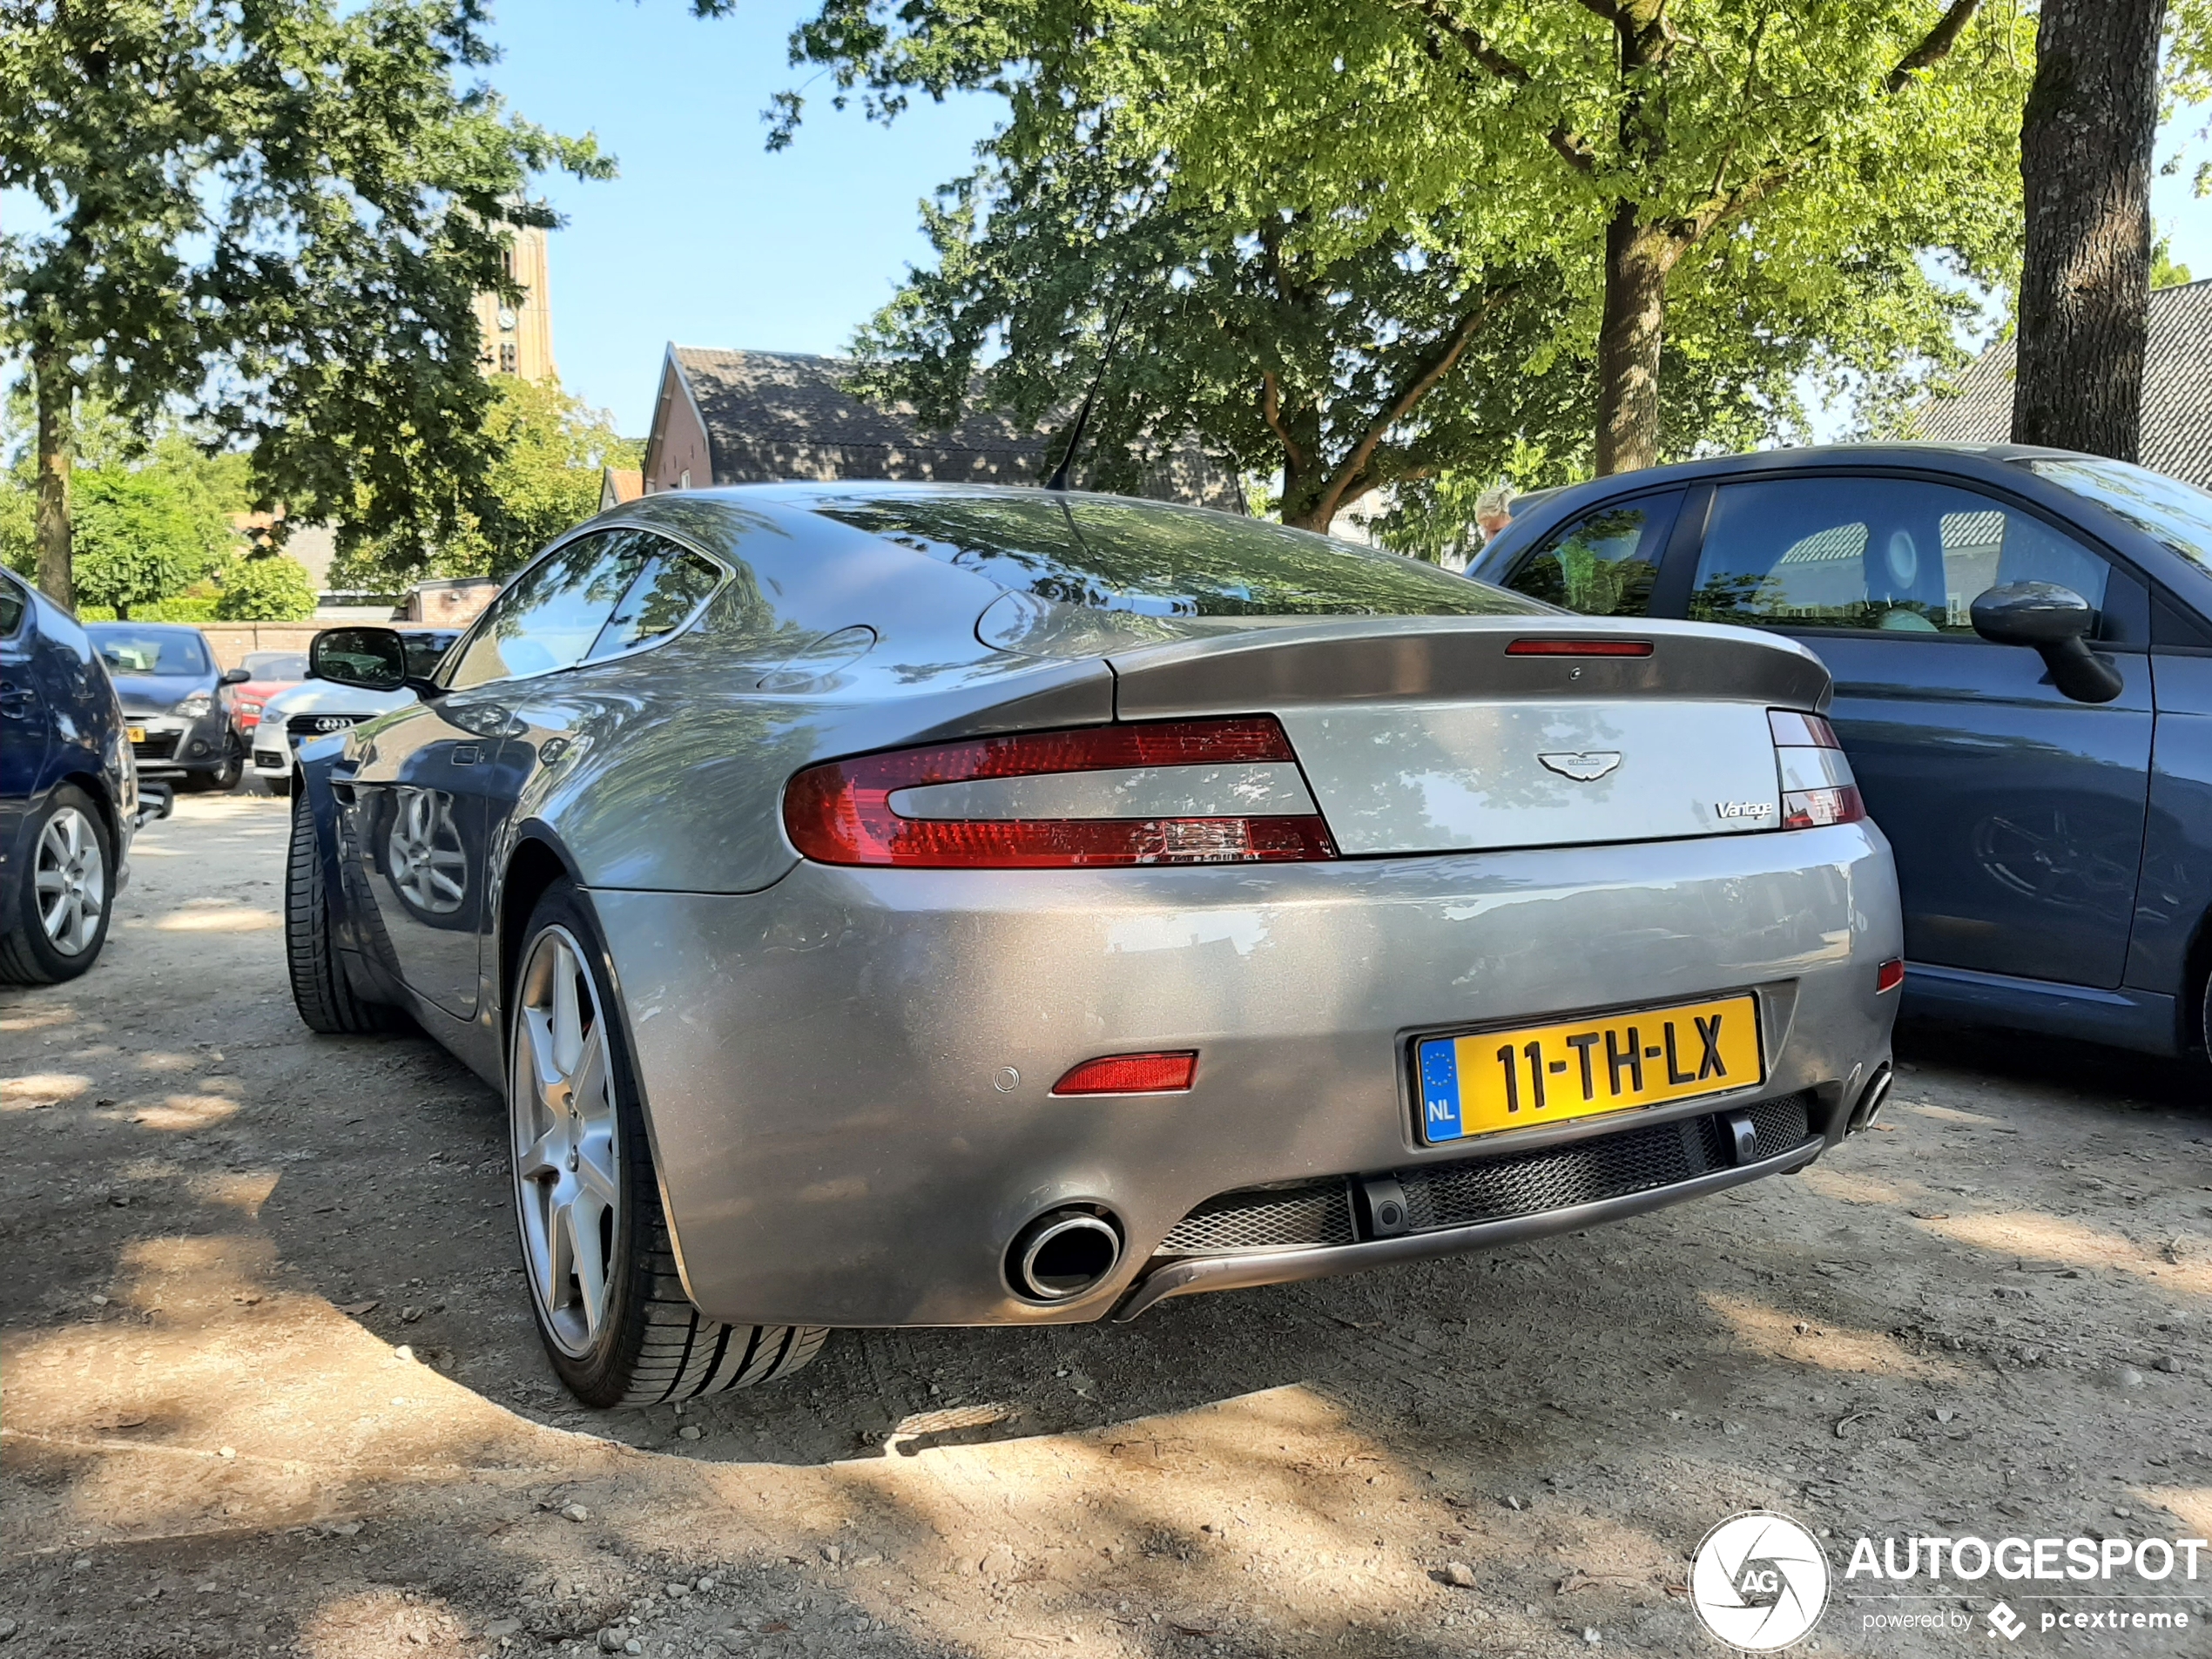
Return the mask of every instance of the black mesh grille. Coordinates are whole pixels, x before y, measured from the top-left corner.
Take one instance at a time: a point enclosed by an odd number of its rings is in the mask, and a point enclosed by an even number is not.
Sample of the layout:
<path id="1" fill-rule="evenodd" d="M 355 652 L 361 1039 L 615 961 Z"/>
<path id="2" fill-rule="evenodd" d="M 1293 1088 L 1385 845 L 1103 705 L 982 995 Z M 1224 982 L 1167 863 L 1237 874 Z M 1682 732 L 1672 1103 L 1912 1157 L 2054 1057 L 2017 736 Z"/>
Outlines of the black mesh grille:
<path id="1" fill-rule="evenodd" d="M 1393 1172 L 1404 1192 L 1410 1231 L 1461 1226 L 1535 1214 L 1662 1189 L 1734 1164 L 1733 1139 L 1723 1121 L 1736 1111 L 1749 1111 L 1757 1136 L 1756 1158 L 1764 1159 L 1804 1143 L 1811 1136 L 1810 1096 L 1797 1093 L 1715 1115 L 1689 1118 L 1517 1155 L 1429 1164 Z M 1198 1254 L 1349 1244 L 1358 1239 L 1345 1180 L 1285 1188 L 1254 1189 L 1222 1194 L 1198 1206 L 1170 1233 L 1159 1254 Z"/>
<path id="2" fill-rule="evenodd" d="M 164 759 L 172 758 L 181 734 L 174 732 L 150 732 L 146 738 L 132 745 L 135 758 L 138 759 Z"/>
<path id="3" fill-rule="evenodd" d="M 1199 1254 L 1354 1243 L 1356 1238 L 1347 1186 L 1342 1179 L 1299 1186 L 1224 1193 L 1201 1204 L 1175 1227 L 1159 1248 L 1160 1254 Z"/>

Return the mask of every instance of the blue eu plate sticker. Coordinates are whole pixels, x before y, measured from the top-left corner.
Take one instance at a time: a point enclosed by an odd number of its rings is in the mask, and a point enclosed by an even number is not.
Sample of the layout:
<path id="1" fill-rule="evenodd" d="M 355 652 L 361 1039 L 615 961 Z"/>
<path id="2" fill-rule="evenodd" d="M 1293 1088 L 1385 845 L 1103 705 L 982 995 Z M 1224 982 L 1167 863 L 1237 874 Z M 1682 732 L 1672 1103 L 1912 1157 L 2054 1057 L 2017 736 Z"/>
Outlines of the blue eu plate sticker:
<path id="1" fill-rule="evenodd" d="M 1423 1140 L 1432 1143 L 1461 1138 L 1464 1133 L 1461 1123 L 1456 1040 L 1449 1038 L 1423 1042 L 1419 1047 L 1423 1116 Z"/>

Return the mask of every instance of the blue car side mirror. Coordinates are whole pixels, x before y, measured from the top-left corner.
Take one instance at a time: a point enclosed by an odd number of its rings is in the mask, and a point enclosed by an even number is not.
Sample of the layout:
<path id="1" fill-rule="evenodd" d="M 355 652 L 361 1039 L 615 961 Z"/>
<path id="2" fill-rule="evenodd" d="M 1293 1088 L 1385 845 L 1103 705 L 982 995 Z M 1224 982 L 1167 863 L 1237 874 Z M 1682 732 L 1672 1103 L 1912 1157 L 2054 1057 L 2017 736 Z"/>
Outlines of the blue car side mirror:
<path id="1" fill-rule="evenodd" d="M 2080 594 L 2058 583 L 2021 581 L 1991 588 L 1975 598 L 1970 610 L 1976 634 L 1995 644 L 2031 647 L 2042 656 L 2056 688 L 2070 699 L 2092 704 L 2108 702 L 2119 695 L 2125 684 L 2115 665 L 2090 649 L 2087 637 L 2095 626 L 2098 612 Z"/>

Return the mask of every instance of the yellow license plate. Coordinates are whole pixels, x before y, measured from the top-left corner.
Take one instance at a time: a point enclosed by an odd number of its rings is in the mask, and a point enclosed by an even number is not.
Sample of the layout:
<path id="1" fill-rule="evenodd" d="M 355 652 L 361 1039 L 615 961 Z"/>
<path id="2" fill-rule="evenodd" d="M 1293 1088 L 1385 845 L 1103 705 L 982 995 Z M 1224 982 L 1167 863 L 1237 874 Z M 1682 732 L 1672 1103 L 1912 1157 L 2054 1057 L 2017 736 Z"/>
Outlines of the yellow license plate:
<path id="1" fill-rule="evenodd" d="M 134 745 L 143 743 L 145 739 L 145 732 L 143 727 L 132 726 L 126 729 L 127 740 Z"/>
<path id="2" fill-rule="evenodd" d="M 1734 1090 L 1764 1081 L 1756 997 L 1744 995 L 1712 1001 L 1598 1016 L 1537 1027 L 1424 1040 L 1418 1046 L 1423 1142 L 1431 1144 Z"/>

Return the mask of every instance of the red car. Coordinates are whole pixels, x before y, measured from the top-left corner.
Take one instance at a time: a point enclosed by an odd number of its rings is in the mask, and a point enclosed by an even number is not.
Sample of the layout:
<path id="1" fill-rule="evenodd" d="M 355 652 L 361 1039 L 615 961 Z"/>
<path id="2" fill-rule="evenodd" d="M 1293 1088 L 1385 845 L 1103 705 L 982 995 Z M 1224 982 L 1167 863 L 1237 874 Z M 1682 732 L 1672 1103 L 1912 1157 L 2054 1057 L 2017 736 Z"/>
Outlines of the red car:
<path id="1" fill-rule="evenodd" d="M 252 678 L 234 689 L 231 700 L 234 725 L 242 735 L 249 736 L 260 722 L 262 708 L 270 698 L 307 679 L 307 658 L 305 653 L 290 651 L 258 651 L 248 653 L 242 661 Z"/>

